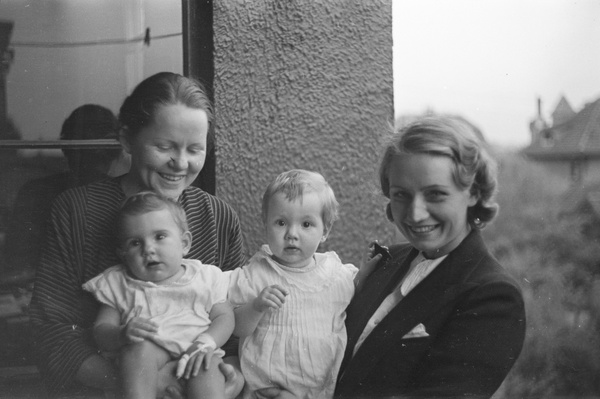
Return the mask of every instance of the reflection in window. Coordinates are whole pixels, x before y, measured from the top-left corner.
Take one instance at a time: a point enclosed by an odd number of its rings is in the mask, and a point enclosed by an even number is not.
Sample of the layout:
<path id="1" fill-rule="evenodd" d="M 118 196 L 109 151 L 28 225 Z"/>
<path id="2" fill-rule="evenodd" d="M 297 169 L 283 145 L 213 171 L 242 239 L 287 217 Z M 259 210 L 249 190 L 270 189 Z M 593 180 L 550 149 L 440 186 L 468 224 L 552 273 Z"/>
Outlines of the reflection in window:
<path id="1" fill-rule="evenodd" d="M 143 79 L 159 71 L 183 72 L 182 37 L 182 0 L 107 0 L 97 1 L 63 0 L 42 1 L 2 0 L 0 4 L 0 131 L 0 367 L 27 365 L 33 364 L 32 354 L 28 352 L 27 309 L 39 246 L 40 225 L 48 212 L 52 198 L 64 189 L 106 175 L 118 175 L 127 170 L 127 160 L 121 152 L 115 139 L 119 127 L 100 121 L 90 113 L 78 122 L 89 121 L 99 137 L 112 140 L 98 148 L 72 149 L 68 161 L 60 147 L 30 146 L 26 149 L 3 146 L 1 140 L 16 139 L 30 141 L 59 140 L 66 120 L 77 109 L 86 103 L 101 106 L 116 115 L 125 96 Z M 78 139 L 89 139 L 95 137 L 89 135 Z M 76 126 L 83 133 L 82 123 Z"/>

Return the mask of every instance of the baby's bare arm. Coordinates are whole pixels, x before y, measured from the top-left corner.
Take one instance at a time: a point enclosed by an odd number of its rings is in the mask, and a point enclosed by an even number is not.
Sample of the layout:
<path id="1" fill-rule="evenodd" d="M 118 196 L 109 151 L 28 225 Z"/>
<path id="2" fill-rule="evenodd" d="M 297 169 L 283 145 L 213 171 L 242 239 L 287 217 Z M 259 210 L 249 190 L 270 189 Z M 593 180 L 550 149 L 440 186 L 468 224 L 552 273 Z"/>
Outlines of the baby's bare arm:
<path id="1" fill-rule="evenodd" d="M 114 351 L 127 344 L 137 342 L 142 342 L 143 340 L 152 338 L 157 331 L 157 327 L 155 323 L 147 319 L 141 318 L 133 318 L 124 326 L 120 326 L 120 317 L 117 310 L 107 305 L 102 305 L 96 319 L 93 331 L 95 340 L 100 349 L 107 351 Z"/>

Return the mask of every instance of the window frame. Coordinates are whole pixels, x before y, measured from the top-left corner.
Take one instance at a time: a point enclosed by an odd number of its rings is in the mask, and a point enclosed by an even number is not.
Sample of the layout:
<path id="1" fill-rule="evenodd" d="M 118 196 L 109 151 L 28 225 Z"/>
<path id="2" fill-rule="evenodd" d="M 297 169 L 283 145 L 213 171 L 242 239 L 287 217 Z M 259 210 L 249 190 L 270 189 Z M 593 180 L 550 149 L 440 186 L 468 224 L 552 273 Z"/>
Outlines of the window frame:
<path id="1" fill-rule="evenodd" d="M 212 0 L 200 2 L 193 0 L 182 0 L 183 75 L 197 79 L 207 88 L 210 100 L 214 102 L 213 87 L 214 75 L 213 4 Z M 119 140 L 57 140 L 0 140 L 0 149 L 29 149 L 33 150 L 44 149 L 101 149 L 120 148 Z M 216 162 L 214 132 L 214 122 L 209 137 L 209 150 L 203 169 L 193 185 L 201 188 L 205 191 L 214 195 L 216 191 Z"/>

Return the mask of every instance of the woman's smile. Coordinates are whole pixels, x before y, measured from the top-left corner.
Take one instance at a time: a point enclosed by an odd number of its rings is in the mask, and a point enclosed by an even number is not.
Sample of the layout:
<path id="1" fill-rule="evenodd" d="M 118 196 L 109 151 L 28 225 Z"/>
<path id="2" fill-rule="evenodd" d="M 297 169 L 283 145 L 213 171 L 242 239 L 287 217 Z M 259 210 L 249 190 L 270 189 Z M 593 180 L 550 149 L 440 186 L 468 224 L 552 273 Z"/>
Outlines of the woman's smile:
<path id="1" fill-rule="evenodd" d="M 408 229 L 415 234 L 427 234 L 433 231 L 440 226 L 437 223 L 436 225 L 416 226 L 407 225 Z"/>
<path id="2" fill-rule="evenodd" d="M 179 182 L 187 176 L 188 175 L 174 175 L 157 172 L 162 178 L 170 182 Z"/>
<path id="3" fill-rule="evenodd" d="M 153 123 L 145 127 L 130 140 L 123 143 L 132 156 L 132 173 L 127 175 L 127 183 L 138 191 L 145 190 L 151 190 L 170 198 L 178 198 L 181 194 L 196 178 L 202 169 L 205 163 L 208 128 L 208 118 L 206 112 L 200 109 L 189 108 L 182 104 L 161 106 L 156 110 Z"/>
<path id="4" fill-rule="evenodd" d="M 391 161 L 389 177 L 390 185 L 390 194 L 392 219 L 400 231 L 412 245 L 429 256 L 434 257 L 445 255 L 458 246 L 463 239 L 469 234 L 470 227 L 467 221 L 467 209 L 476 203 L 476 198 L 471 195 L 469 190 L 458 187 L 455 182 L 452 173 L 452 162 L 449 157 L 425 154 L 403 154 L 397 156 Z"/>

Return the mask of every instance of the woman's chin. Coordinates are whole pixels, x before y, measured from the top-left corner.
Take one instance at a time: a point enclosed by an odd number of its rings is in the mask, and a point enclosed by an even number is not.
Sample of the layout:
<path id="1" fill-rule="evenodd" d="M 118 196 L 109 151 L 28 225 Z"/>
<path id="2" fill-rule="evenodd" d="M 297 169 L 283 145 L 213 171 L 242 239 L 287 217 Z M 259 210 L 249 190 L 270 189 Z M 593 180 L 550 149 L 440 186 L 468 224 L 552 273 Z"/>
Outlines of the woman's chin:
<path id="1" fill-rule="evenodd" d="M 183 185 L 179 185 L 175 187 L 171 187 L 163 185 L 157 185 L 152 188 L 152 192 L 153 191 L 165 197 L 173 199 L 177 199 L 187 187 Z"/>

